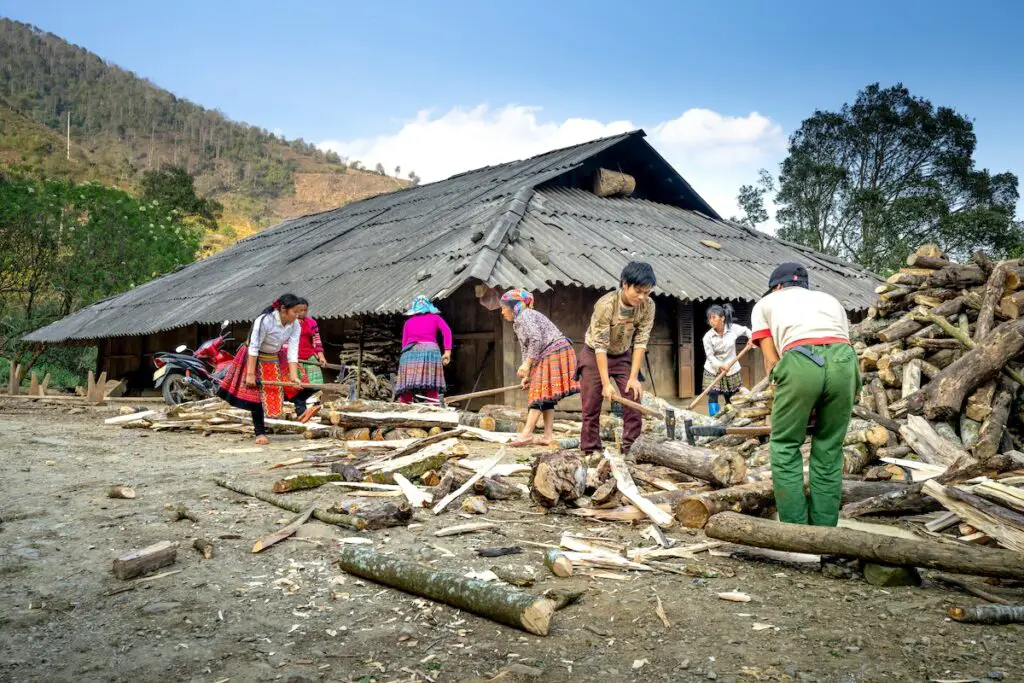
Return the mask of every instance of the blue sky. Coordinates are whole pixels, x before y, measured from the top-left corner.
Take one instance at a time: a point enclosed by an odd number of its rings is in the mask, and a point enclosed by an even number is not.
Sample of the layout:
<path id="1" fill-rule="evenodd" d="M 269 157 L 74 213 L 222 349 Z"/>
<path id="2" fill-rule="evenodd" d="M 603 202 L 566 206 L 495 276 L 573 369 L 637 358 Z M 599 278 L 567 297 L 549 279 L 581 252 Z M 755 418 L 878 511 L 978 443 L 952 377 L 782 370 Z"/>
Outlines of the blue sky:
<path id="1" fill-rule="evenodd" d="M 815 108 L 836 109 L 870 82 L 904 82 L 914 94 L 957 109 L 975 120 L 979 165 L 1024 176 L 1024 128 L 1018 123 L 1024 103 L 1024 4 L 992 1 L 784 2 L 543 2 L 524 0 L 513 2 L 271 2 L 226 0 L 164 4 L 107 0 L 97 3 L 0 0 L 0 14 L 49 30 L 180 95 L 235 118 L 331 147 L 350 157 L 416 171 L 428 181 L 478 165 L 521 157 L 633 126 L 645 127 L 653 142 L 722 213 L 730 213 L 736 186 L 754 180 L 758 166 L 774 170 L 785 155 L 785 139 Z"/>

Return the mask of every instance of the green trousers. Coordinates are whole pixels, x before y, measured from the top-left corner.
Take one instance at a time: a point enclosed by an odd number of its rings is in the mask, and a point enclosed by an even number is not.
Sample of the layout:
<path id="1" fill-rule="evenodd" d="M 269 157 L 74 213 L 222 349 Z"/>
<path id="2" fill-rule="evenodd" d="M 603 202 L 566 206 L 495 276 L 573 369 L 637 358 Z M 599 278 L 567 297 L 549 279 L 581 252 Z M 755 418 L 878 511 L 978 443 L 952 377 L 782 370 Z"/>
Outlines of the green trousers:
<path id="1" fill-rule="evenodd" d="M 776 387 L 772 413 L 770 449 L 774 491 L 780 522 L 836 527 L 841 501 L 842 473 L 844 460 L 843 443 L 851 418 L 852 409 L 861 386 L 855 351 L 848 343 L 809 347 L 826 361 L 823 368 L 797 351 L 785 352 L 771 372 Z M 807 427 L 812 411 L 816 412 L 816 431 L 812 438 L 809 468 L 809 495 L 805 494 L 802 456 L 800 449 L 807 435 Z"/>

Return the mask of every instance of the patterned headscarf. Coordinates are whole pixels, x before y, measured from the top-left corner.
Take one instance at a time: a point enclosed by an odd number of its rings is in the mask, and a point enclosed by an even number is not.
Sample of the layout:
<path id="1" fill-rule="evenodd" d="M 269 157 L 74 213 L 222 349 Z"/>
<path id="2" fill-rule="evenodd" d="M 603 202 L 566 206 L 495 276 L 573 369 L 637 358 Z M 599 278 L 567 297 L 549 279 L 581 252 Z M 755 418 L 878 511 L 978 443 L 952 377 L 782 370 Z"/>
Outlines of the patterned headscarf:
<path id="1" fill-rule="evenodd" d="M 406 316 L 411 316 L 430 313 L 436 314 L 440 313 L 439 309 L 431 303 L 428 297 L 424 295 L 417 295 L 414 299 L 409 309 L 405 313 Z"/>
<path id="2" fill-rule="evenodd" d="M 532 308 L 534 300 L 533 296 L 527 289 L 521 288 L 519 289 L 513 289 L 508 291 L 501 297 L 501 301 L 511 306 L 515 315 L 519 315 L 524 308 Z"/>

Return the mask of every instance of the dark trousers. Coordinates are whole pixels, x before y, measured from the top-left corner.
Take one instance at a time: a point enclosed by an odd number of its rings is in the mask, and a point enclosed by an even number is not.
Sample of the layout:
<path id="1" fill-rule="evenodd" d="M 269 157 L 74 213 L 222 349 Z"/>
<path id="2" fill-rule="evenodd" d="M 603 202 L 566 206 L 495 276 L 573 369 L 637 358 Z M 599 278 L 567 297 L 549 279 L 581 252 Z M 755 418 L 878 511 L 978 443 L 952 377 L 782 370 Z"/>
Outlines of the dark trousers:
<path id="1" fill-rule="evenodd" d="M 580 447 L 586 453 L 603 450 L 600 430 L 600 419 L 603 400 L 601 379 L 597 366 L 596 352 L 585 344 L 579 356 L 579 368 L 582 409 L 582 429 Z M 626 386 L 631 370 L 631 351 L 624 354 L 607 356 L 609 378 L 616 384 L 620 395 L 637 401 L 635 396 L 626 394 Z M 639 437 L 642 427 L 642 414 L 634 409 L 622 406 L 623 424 L 622 450 L 627 453 L 635 440 Z"/>
<path id="2" fill-rule="evenodd" d="M 252 416 L 255 436 L 266 435 L 265 416 L 265 412 L 261 404 L 250 411 Z M 290 399 L 295 407 L 298 416 L 301 416 L 307 408 L 306 401 L 317 392 L 312 389 L 304 389 Z"/>

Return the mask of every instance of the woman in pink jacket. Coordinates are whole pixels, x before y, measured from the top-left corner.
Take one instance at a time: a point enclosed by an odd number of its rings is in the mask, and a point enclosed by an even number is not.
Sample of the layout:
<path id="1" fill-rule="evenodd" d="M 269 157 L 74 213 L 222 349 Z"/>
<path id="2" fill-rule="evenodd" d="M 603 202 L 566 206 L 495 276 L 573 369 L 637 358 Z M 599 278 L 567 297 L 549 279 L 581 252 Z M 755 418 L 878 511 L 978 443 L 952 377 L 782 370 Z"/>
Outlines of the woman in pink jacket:
<path id="1" fill-rule="evenodd" d="M 409 317 L 403 328 L 402 348 L 395 394 L 401 403 L 412 403 L 415 394 L 420 394 L 429 399 L 437 399 L 447 391 L 443 368 L 451 361 L 452 335 L 450 328 L 440 316 L 440 312 L 425 295 L 416 297 L 405 315 Z M 442 336 L 443 354 L 437 342 L 438 334 Z"/>

